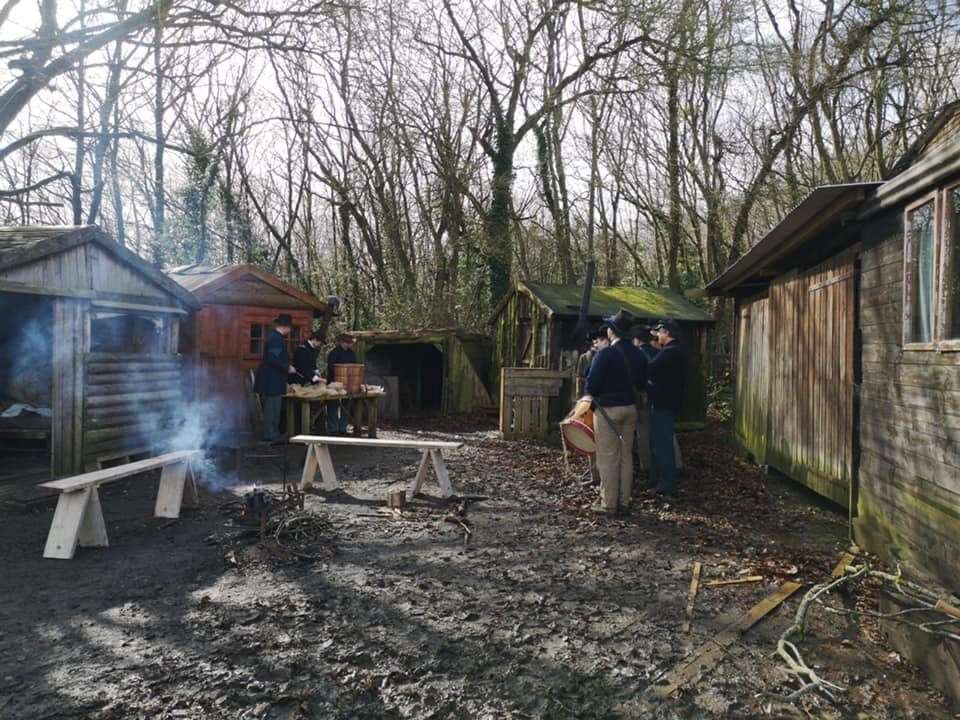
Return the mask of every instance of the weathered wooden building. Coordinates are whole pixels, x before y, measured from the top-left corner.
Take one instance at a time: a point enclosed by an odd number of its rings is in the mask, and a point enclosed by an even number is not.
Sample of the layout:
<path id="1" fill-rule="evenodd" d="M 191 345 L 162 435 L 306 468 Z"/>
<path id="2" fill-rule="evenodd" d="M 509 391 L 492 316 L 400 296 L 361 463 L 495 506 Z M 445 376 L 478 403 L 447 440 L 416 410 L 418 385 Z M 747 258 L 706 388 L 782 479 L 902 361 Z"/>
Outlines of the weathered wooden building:
<path id="1" fill-rule="evenodd" d="M 491 382 L 498 386 L 501 369 L 505 367 L 525 367 L 572 371 L 586 339 L 576 332 L 582 289 L 575 285 L 517 282 L 512 290 L 499 303 L 490 321 L 494 342 Z M 613 287 L 593 286 L 588 312 L 590 327 L 597 326 L 605 316 L 610 316 L 623 308 L 648 321 L 670 318 L 679 321 L 689 353 L 687 391 L 679 419 L 682 427 L 701 426 L 705 419 L 707 402 L 704 358 L 707 346 L 707 334 L 714 322 L 711 315 L 678 292 L 664 288 Z"/>
<path id="2" fill-rule="evenodd" d="M 946 108 L 885 182 L 817 188 L 759 243 L 707 287 L 709 292 L 735 297 L 736 435 L 759 463 L 767 463 L 849 509 L 853 536 L 862 546 L 956 591 L 960 586 L 960 104 Z"/>
<path id="3" fill-rule="evenodd" d="M 198 305 L 193 295 L 93 226 L 0 227 L 0 337 L 5 338 L 0 353 L 0 397 L 6 405 L 28 405 L 50 414 L 22 413 L 0 421 L 0 436 L 17 437 L 20 422 L 30 425 L 25 432 L 48 432 L 50 471 L 54 476 L 75 473 L 102 463 L 162 448 L 179 416 L 184 397 L 180 357 L 177 350 L 181 320 Z M 29 461 L 22 453 L 16 463 L 21 467 Z"/>
<path id="4" fill-rule="evenodd" d="M 326 302 L 289 284 L 252 264 L 216 266 L 190 265 L 173 268 L 168 275 L 202 302 L 202 307 L 191 315 L 180 338 L 180 352 L 194 364 L 194 397 L 200 402 L 215 403 L 221 430 L 250 430 L 252 422 L 250 402 L 252 390 L 248 372 L 260 363 L 265 341 L 272 328 L 272 321 L 281 313 L 289 314 L 294 322 L 288 341 L 290 353 L 313 331 L 315 320 L 324 318 L 329 307 Z"/>
<path id="5" fill-rule="evenodd" d="M 366 364 L 366 373 L 381 377 L 397 377 L 400 415 L 412 411 L 438 411 L 444 414 L 469 413 L 495 407 L 484 379 L 488 374 L 490 354 L 490 341 L 486 336 L 457 329 L 456 328 L 388 331 L 375 330 L 350 333 L 357 339 L 356 350 L 359 361 Z"/>

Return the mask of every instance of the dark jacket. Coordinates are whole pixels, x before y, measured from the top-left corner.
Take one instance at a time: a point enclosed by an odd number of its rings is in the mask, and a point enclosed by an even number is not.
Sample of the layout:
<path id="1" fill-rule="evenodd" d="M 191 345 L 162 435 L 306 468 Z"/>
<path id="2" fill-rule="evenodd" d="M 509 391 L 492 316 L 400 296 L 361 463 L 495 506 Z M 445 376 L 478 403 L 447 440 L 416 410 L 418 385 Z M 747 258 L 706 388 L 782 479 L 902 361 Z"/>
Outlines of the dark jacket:
<path id="1" fill-rule="evenodd" d="M 355 353 L 352 349 L 345 350 L 338 345 L 327 355 L 327 377 L 328 381 L 334 381 L 334 367 L 338 364 L 353 364 L 357 363 L 357 357 Z"/>
<path id="2" fill-rule="evenodd" d="M 319 354 L 319 350 L 313 347 L 308 340 L 294 350 L 293 365 L 297 372 L 296 382 L 303 383 L 312 383 L 314 375 L 317 369 L 317 359 Z"/>
<path id="3" fill-rule="evenodd" d="M 285 339 L 278 331 L 273 330 L 267 338 L 261 363 L 257 370 L 254 389 L 259 394 L 269 396 L 281 396 L 286 393 L 287 379 L 290 363 Z"/>
<path id="4" fill-rule="evenodd" d="M 682 405 L 684 392 L 686 371 L 686 349 L 677 341 L 673 341 L 663 347 L 649 363 L 648 374 L 647 394 L 654 409 L 671 410 L 678 413 Z"/>
<path id="5" fill-rule="evenodd" d="M 643 391 L 647 380 L 647 361 L 643 354 L 628 341 L 623 340 L 598 352 L 591 363 L 586 384 L 586 393 L 594 398 L 595 402 L 602 407 L 611 407 L 635 405 L 634 389 Z M 632 371 L 633 385 L 624 360 L 625 355 Z"/>

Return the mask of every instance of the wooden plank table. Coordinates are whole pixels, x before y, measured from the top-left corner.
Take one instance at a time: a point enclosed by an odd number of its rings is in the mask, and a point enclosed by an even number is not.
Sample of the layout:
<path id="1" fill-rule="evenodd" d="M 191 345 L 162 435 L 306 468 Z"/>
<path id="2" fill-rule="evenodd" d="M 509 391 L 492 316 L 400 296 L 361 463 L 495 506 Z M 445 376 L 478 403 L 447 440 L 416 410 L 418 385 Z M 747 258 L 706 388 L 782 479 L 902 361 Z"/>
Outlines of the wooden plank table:
<path id="1" fill-rule="evenodd" d="M 383 393 L 372 394 L 368 393 L 350 393 L 337 397 L 306 397 L 288 394 L 283 396 L 285 401 L 287 434 L 292 435 L 297 425 L 298 416 L 300 433 L 308 434 L 312 431 L 314 422 L 323 405 L 329 402 L 345 402 L 355 436 L 362 436 L 365 419 L 366 433 L 368 438 L 376 438 L 378 426 L 378 399 L 385 397 Z M 322 406 L 315 410 L 316 405 Z"/>
<path id="2" fill-rule="evenodd" d="M 313 485 L 317 472 L 320 472 L 324 489 L 333 490 L 339 487 L 329 449 L 329 445 L 361 447 L 400 448 L 420 449 L 422 453 L 421 459 L 417 473 L 408 490 L 407 496 L 410 501 L 417 495 L 432 465 L 443 497 L 451 497 L 454 493 L 442 453 L 443 449 L 457 449 L 463 445 L 459 442 L 394 439 L 373 439 L 324 436 L 299 435 L 291 438 L 290 442 L 304 444 L 308 447 L 301 482 L 301 490 L 307 490 Z"/>

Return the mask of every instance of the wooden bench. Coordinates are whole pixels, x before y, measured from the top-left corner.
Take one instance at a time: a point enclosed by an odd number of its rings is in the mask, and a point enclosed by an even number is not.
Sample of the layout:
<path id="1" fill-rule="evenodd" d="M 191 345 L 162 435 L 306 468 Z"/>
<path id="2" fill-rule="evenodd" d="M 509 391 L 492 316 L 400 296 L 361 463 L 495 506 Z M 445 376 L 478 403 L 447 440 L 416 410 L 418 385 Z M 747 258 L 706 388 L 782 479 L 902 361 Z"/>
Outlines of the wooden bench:
<path id="1" fill-rule="evenodd" d="M 462 443 L 454 442 L 393 439 L 373 439 L 329 436 L 297 435 L 289 441 L 308 445 L 301 481 L 301 490 L 307 490 L 312 486 L 318 470 L 321 476 L 323 489 L 332 490 L 339 487 L 328 446 L 334 445 L 339 446 L 420 449 L 422 454 L 418 471 L 408 490 L 407 497 L 412 500 L 419 491 L 432 463 L 433 468 L 443 497 L 449 497 L 454 494 L 442 453 L 446 449 L 456 449 L 461 447 Z"/>
<path id="2" fill-rule="evenodd" d="M 43 488 L 60 491 L 59 497 L 44 551 L 44 558 L 72 559 L 78 544 L 85 547 L 107 547 L 108 541 L 98 491 L 100 485 L 113 482 L 151 470 L 163 468 L 155 508 L 155 517 L 178 518 L 184 499 L 185 489 L 187 506 L 196 506 L 198 502 L 195 474 L 191 462 L 199 450 L 173 452 L 135 462 L 39 484 Z"/>

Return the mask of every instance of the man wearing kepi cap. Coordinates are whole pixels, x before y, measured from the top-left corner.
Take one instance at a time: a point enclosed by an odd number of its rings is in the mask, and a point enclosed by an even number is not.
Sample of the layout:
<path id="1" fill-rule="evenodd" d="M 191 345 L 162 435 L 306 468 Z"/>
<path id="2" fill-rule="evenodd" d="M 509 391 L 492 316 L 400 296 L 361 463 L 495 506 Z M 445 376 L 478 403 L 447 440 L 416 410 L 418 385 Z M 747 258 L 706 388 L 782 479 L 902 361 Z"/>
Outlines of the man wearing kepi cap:
<path id="1" fill-rule="evenodd" d="M 642 393 L 646 380 L 646 361 L 641 352 L 631 344 L 630 339 L 636 320 L 628 311 L 620 310 L 616 315 L 603 319 L 610 346 L 599 351 L 593 361 L 587 378 L 585 399 L 591 400 L 596 410 L 594 425 L 597 449 L 596 460 L 601 482 L 601 501 L 599 507 L 604 513 L 613 514 L 630 506 L 633 477 L 633 442 L 636 426 L 638 393 Z"/>
<path id="2" fill-rule="evenodd" d="M 282 397 L 286 392 L 288 374 L 295 372 L 295 368 L 291 366 L 285 338 L 290 334 L 293 322 L 290 314 L 280 314 L 273 322 L 274 328 L 268 337 L 265 344 L 262 359 L 255 376 L 254 391 L 260 394 L 263 413 L 263 440 L 270 442 L 280 439 L 280 421 Z"/>
<path id="3" fill-rule="evenodd" d="M 676 415 L 682 406 L 686 371 L 686 353 L 679 341 L 679 327 L 674 320 L 666 320 L 656 324 L 653 330 L 661 349 L 648 364 L 647 394 L 651 405 L 650 451 L 651 456 L 650 479 L 659 494 L 672 495 L 676 493 L 675 476 L 676 472 L 674 452 L 674 428 Z"/>

